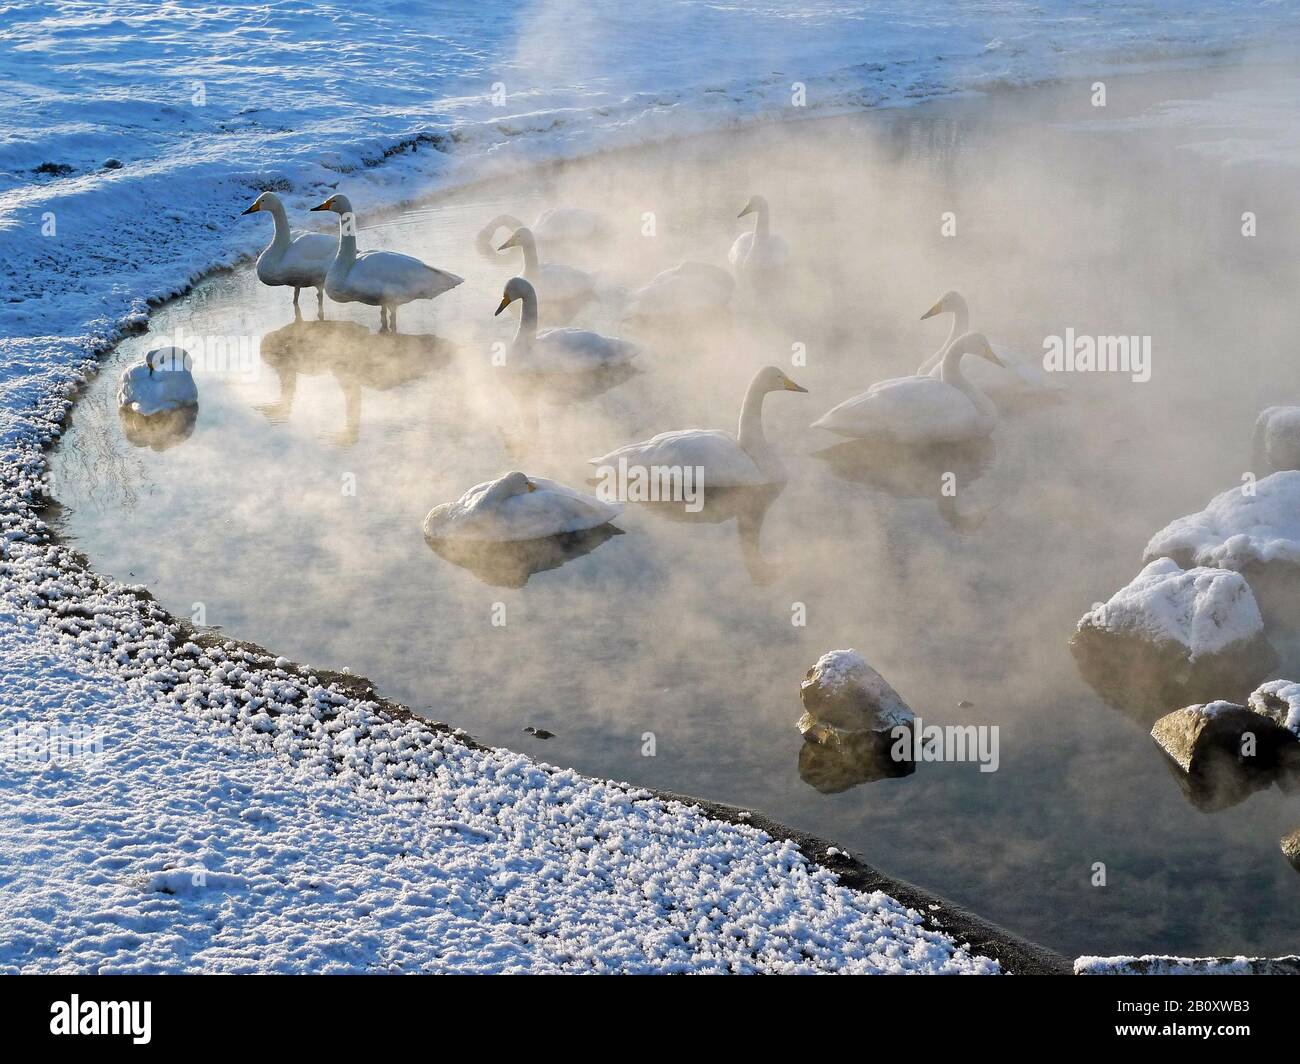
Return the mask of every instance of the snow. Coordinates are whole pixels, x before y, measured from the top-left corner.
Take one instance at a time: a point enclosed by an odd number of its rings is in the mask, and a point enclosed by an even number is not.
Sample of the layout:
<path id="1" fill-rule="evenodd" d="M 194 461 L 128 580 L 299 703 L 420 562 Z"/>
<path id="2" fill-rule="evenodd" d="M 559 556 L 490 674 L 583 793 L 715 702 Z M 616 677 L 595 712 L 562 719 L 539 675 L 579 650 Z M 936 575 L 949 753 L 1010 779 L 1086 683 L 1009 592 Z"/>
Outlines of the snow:
<path id="1" fill-rule="evenodd" d="M 1200 512 L 1177 519 L 1153 536 L 1145 549 L 1144 560 L 1165 557 L 1173 558 L 1181 564 L 1241 570 L 1256 564 L 1283 563 L 1300 566 L 1300 471 L 1282 471 L 1258 480 L 1249 493 L 1246 485 L 1228 490 L 1217 496 Z"/>
<path id="2" fill-rule="evenodd" d="M 847 686 L 865 694 L 866 704 L 872 707 L 878 721 L 877 728 L 884 730 L 913 723 L 914 715 L 894 689 L 855 649 L 831 650 L 822 655 L 814 665 L 812 672 L 822 690 L 828 694 L 837 693 Z"/>
<path id="3" fill-rule="evenodd" d="M 848 10 L 833 0 L 734 6 L 654 0 L 620 9 L 617 23 L 565 2 L 421 7 L 355 3 L 198 5 L 51 0 L 0 8 L 0 428 L 0 720 L 5 734 L 90 734 L 94 741 L 30 758 L 7 746 L 0 781 L 0 969 L 42 971 L 997 971 L 885 895 L 849 891 L 786 842 L 626 788 L 550 768 L 504 750 L 484 751 L 327 684 L 281 658 L 259 658 L 236 646 L 198 648 L 138 589 L 90 574 L 45 525 L 46 448 L 101 353 L 127 330 L 147 325 L 149 305 L 183 291 L 205 272 L 244 261 L 268 242 L 267 227 L 237 216 L 263 190 L 279 191 L 292 215 L 345 184 L 364 220 L 451 181 L 481 160 L 514 165 L 770 116 L 795 117 L 1171 60 L 1192 63 L 1224 49 L 1295 34 L 1285 4 L 1130 0 L 1087 19 L 1067 0 L 1024 6 L 991 1 L 929 4 L 922 23 L 909 3 L 881 0 Z M 796 81 L 806 93 L 807 109 L 791 106 Z"/>
<path id="4" fill-rule="evenodd" d="M 1162 557 L 1150 562 L 1128 585 L 1113 595 L 1106 603 L 1095 606 L 1078 624 L 1078 629 L 1091 628 L 1153 644 L 1174 643 L 1183 649 L 1190 661 L 1262 635 L 1265 627 L 1252 591 L 1240 573 L 1201 567 L 1183 571 L 1171 558 Z"/>
<path id="5" fill-rule="evenodd" d="M 1156 955 L 1103 957 L 1083 956 L 1076 959 L 1073 966 L 1075 975 L 1255 975 L 1271 964 L 1270 958 L 1254 958 L 1243 956 L 1216 958 L 1196 958 Z M 1273 959 L 1294 965 L 1296 957 Z"/>
<path id="6" fill-rule="evenodd" d="M 1281 720 L 1281 724 L 1300 738 L 1300 683 L 1288 680 L 1274 680 L 1266 683 L 1253 692 L 1249 700 L 1250 708 L 1264 715 L 1276 717 L 1276 712 L 1270 709 L 1270 704 L 1284 703 L 1287 709 L 1286 717 Z"/>

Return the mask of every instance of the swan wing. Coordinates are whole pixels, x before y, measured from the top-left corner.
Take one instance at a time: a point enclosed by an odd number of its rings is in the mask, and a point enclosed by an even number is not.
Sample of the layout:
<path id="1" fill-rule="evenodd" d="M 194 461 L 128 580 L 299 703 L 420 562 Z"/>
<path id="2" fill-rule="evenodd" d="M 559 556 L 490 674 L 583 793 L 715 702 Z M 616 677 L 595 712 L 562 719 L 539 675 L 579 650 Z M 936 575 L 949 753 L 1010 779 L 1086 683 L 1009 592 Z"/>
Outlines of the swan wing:
<path id="1" fill-rule="evenodd" d="M 590 274 L 571 266 L 555 263 L 540 264 L 530 279 L 534 284 L 542 301 L 568 302 L 590 296 L 594 290 L 594 280 Z"/>
<path id="2" fill-rule="evenodd" d="M 431 267 L 411 256 L 388 251 L 370 251 L 359 254 L 346 277 L 345 287 L 376 300 L 407 301 L 420 298 L 433 298 L 461 284 L 464 280 L 457 275 Z"/>
<path id="3" fill-rule="evenodd" d="M 729 262 L 734 266 L 742 265 L 748 260 L 753 243 L 754 235 L 753 230 L 745 232 L 738 236 L 731 247 L 728 257 Z"/>
<path id="4" fill-rule="evenodd" d="M 603 216 L 589 209 L 577 207 L 556 207 L 545 210 L 538 218 L 532 229 L 539 240 L 551 243 L 582 242 L 600 239 L 608 233 L 608 225 Z"/>
<path id="5" fill-rule="evenodd" d="M 493 501 L 487 492 L 497 481 L 490 481 L 474 486 L 455 502 L 436 507 L 427 515 L 423 526 L 425 536 L 430 539 L 455 539 L 500 542 L 538 539 L 591 529 L 610 521 L 621 512 L 622 506 L 603 502 L 594 496 L 548 479 L 530 478 L 537 490 Z"/>
<path id="6" fill-rule="evenodd" d="M 705 488 L 754 485 L 766 483 L 767 479 L 750 456 L 731 434 L 718 430 L 694 429 L 663 433 L 649 440 L 621 447 L 601 457 L 590 460 L 592 465 L 617 467 L 621 459 L 626 461 L 627 467 L 656 468 L 661 470 L 673 467 L 694 467 L 704 469 L 702 483 Z"/>
<path id="7" fill-rule="evenodd" d="M 523 371 L 568 373 L 575 372 L 587 372 L 626 363 L 639 353 L 639 346 L 630 342 L 589 331 L 571 328 L 542 331 L 529 346 L 518 368 Z"/>
<path id="8" fill-rule="evenodd" d="M 933 377 L 911 376 L 878 382 L 866 391 L 839 404 L 816 422 L 813 426 L 854 438 L 888 437 L 903 443 L 931 443 L 952 442 L 986 434 L 992 429 L 992 419 L 985 418 L 962 391 Z"/>
<path id="9" fill-rule="evenodd" d="M 279 270 L 290 282 L 303 286 L 312 285 L 323 285 L 325 275 L 334 260 L 337 250 L 337 240 L 330 236 L 318 233 L 305 233 L 294 237 L 280 261 Z"/>

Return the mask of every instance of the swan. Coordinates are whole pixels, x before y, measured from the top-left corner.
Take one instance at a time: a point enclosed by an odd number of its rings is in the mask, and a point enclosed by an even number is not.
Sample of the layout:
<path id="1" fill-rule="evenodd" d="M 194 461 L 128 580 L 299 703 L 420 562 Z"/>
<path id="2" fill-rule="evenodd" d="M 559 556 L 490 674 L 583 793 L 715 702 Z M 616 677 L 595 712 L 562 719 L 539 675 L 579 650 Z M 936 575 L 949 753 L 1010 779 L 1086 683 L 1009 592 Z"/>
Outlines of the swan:
<path id="1" fill-rule="evenodd" d="M 298 309 L 300 292 L 303 287 L 315 287 L 317 291 L 318 316 L 322 317 L 326 275 L 335 257 L 336 241 L 325 233 L 303 233 L 296 236 L 291 231 L 284 206 L 276 194 L 268 191 L 261 194 L 242 214 L 246 215 L 264 211 L 272 214 L 274 230 L 271 242 L 257 258 L 256 272 L 259 280 L 267 286 L 293 286 L 293 306 Z"/>
<path id="2" fill-rule="evenodd" d="M 781 268 L 788 258 L 788 247 L 783 237 L 770 233 L 770 210 L 766 199 L 759 195 L 754 195 L 737 217 L 743 218 L 750 214 L 757 214 L 754 231 L 746 232 L 737 237 L 729 252 L 729 261 L 737 274 L 751 273 Z"/>
<path id="3" fill-rule="evenodd" d="M 1275 406 L 1264 409 L 1257 419 L 1254 431 L 1254 462 L 1260 466 L 1259 474 L 1263 475 L 1279 471 L 1300 469 L 1300 407 L 1288 406 Z"/>
<path id="4" fill-rule="evenodd" d="M 424 537 L 431 541 L 517 542 L 586 531 L 612 521 L 622 510 L 622 505 L 607 503 L 554 481 L 513 471 L 493 480 L 476 485 L 454 502 L 441 504 L 430 511 L 423 522 Z"/>
<path id="5" fill-rule="evenodd" d="M 947 345 L 941 361 L 939 378 L 916 375 L 879 381 L 868 390 L 837 405 L 812 425 L 848 437 L 895 442 L 904 445 L 950 444 L 983 438 L 991 434 L 997 419 L 997 409 L 985 395 L 962 374 L 961 361 L 964 354 L 974 354 L 1000 365 L 1000 361 L 981 332 L 970 332 L 959 336 Z"/>
<path id="6" fill-rule="evenodd" d="M 197 388 L 191 370 L 191 358 L 183 348 L 167 347 L 149 351 L 143 360 L 126 368 L 120 379 L 117 399 L 120 407 L 145 416 L 172 411 L 198 402 Z"/>
<path id="7" fill-rule="evenodd" d="M 649 282 L 631 295 L 625 314 L 625 318 L 660 319 L 710 315 L 724 310 L 730 302 L 735 286 L 734 278 L 728 271 L 710 264 L 692 261 L 686 261 L 657 275 Z"/>
<path id="8" fill-rule="evenodd" d="M 763 400 L 767 393 L 784 390 L 803 393 L 808 391 L 794 382 L 778 368 L 766 367 L 756 373 L 747 389 L 741 409 L 738 432 L 735 436 L 719 430 L 692 429 L 658 434 L 650 440 L 621 447 L 601 457 L 590 459 L 590 463 L 599 467 L 615 467 L 624 461 L 628 467 L 655 468 L 662 470 L 689 466 L 703 469 L 701 484 L 707 488 L 743 487 L 785 482 L 785 470 L 764 436 L 761 419 Z"/>
<path id="9" fill-rule="evenodd" d="M 518 330 L 510 350 L 512 368 L 521 372 L 542 373 L 585 373 L 626 364 L 640 352 L 639 346 L 628 341 L 574 328 L 559 328 L 538 332 L 538 297 L 534 287 L 526 278 L 516 277 L 508 281 L 494 316 L 501 314 L 514 300 L 522 303 Z"/>
<path id="10" fill-rule="evenodd" d="M 578 207 L 555 207 L 543 211 L 529 228 L 536 238 L 548 246 L 585 244 L 603 241 L 609 236 L 610 228 L 605 218 L 595 211 Z M 512 215 L 503 214 L 494 218 L 480 230 L 476 242 L 479 251 L 486 258 L 495 261 L 503 257 L 495 245 L 496 234 L 503 228 L 512 232 L 525 227 L 524 223 Z"/>
<path id="11" fill-rule="evenodd" d="M 332 211 L 340 216 L 340 230 L 335 257 L 326 275 L 325 290 L 332 300 L 342 303 L 359 302 L 380 308 L 380 332 L 397 332 L 397 306 L 418 299 L 432 299 L 463 283 L 463 277 L 431 267 L 413 257 L 389 251 L 369 251 L 358 254 L 356 246 L 356 218 L 349 200 L 345 195 L 335 194 L 311 211 Z"/>
<path id="12" fill-rule="evenodd" d="M 999 365 L 981 361 L 969 365 L 969 380 L 974 384 L 998 406 L 1012 405 L 1017 401 L 1054 394 L 1061 390 L 1061 383 L 1038 366 L 1005 356 Z M 953 315 L 953 321 L 947 338 L 942 346 L 917 369 L 918 375 L 938 377 L 940 365 L 945 352 L 952 341 L 970 330 L 970 317 L 967 303 L 958 291 L 948 291 L 942 295 L 922 317 L 921 321 L 947 312 Z"/>
<path id="13" fill-rule="evenodd" d="M 519 227 L 499 248 L 500 252 L 514 247 L 521 249 L 524 263 L 523 277 L 533 285 L 549 303 L 575 305 L 590 299 L 594 293 L 595 283 L 591 275 L 574 267 L 556 263 L 544 263 L 539 261 L 535 236 L 528 227 Z"/>

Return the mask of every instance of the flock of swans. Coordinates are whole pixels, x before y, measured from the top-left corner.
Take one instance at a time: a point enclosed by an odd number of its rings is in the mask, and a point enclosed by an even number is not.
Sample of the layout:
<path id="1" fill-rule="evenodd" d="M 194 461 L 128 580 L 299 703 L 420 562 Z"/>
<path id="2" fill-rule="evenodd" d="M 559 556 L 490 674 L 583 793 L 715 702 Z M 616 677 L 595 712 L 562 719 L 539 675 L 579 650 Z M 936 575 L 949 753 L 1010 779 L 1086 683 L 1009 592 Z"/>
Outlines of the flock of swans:
<path id="1" fill-rule="evenodd" d="M 1053 389 L 1043 371 L 998 355 L 982 332 L 971 331 L 968 305 L 957 292 L 947 292 L 922 317 L 952 314 L 952 325 L 945 344 L 912 375 L 884 380 L 834 406 L 811 426 L 843 437 L 910 448 L 970 444 L 991 435 L 998 420 L 998 403 Z M 637 343 L 579 328 L 538 329 L 541 305 L 565 320 L 596 295 L 596 278 L 576 267 L 542 258 L 541 249 L 602 240 L 610 226 L 600 214 L 580 207 L 548 209 L 529 227 L 507 214 L 492 219 L 477 236 L 479 253 L 498 262 L 520 253 L 522 273 L 507 280 L 496 314 L 519 302 L 519 327 L 510 348 L 510 367 L 520 375 L 595 375 L 627 364 L 641 352 Z M 398 308 L 412 301 L 434 299 L 463 283 L 463 278 L 404 254 L 384 250 L 358 251 L 356 217 L 348 197 L 337 193 L 311 209 L 339 215 L 338 239 L 319 233 L 293 233 L 281 198 L 269 191 L 259 195 L 243 214 L 270 213 L 274 224 L 273 238 L 257 260 L 256 273 L 263 285 L 292 288 L 296 315 L 302 288 L 316 288 L 319 317 L 324 317 L 324 298 L 380 308 L 379 332 L 397 333 Z M 427 539 L 485 543 L 536 540 L 590 530 L 617 517 L 621 506 L 543 478 L 512 472 L 469 489 L 460 499 L 433 508 L 423 524 Z M 806 392 L 779 368 L 765 367 L 755 374 L 743 397 L 737 433 L 695 428 L 662 433 L 589 460 L 593 466 L 697 470 L 706 489 L 749 488 L 785 482 L 783 462 L 762 431 L 763 397 L 777 391 Z M 780 278 L 791 258 L 788 244 L 772 227 L 770 206 L 755 194 L 738 217 L 755 216 L 754 228 L 738 236 L 728 254 L 731 270 L 690 260 L 660 273 L 626 299 L 623 321 L 687 322 L 725 311 L 738 284 L 758 286 Z M 199 395 L 184 350 L 162 347 L 123 373 L 117 398 L 123 410 L 145 417 L 196 404 Z"/>

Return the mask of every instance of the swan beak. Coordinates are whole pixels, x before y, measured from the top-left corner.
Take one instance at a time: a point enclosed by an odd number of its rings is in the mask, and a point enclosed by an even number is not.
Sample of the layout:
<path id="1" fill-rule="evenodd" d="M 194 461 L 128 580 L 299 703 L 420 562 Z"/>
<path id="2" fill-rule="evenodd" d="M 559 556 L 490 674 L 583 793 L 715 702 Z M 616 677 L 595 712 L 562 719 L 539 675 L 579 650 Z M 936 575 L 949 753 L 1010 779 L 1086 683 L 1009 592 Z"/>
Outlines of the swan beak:
<path id="1" fill-rule="evenodd" d="M 527 492 L 531 493 L 536 491 L 537 487 L 535 483 L 528 481 L 526 485 Z"/>
<path id="2" fill-rule="evenodd" d="M 752 205 L 746 205 L 746 207 L 739 213 L 738 218 L 742 218 L 746 216 L 751 213 L 753 213 L 754 209 Z"/>
<path id="3" fill-rule="evenodd" d="M 499 251 L 503 251 L 516 246 L 514 237 L 512 236 L 500 245 L 497 249 Z"/>
<path id="4" fill-rule="evenodd" d="M 807 393 L 807 389 L 797 384 L 788 378 L 785 378 L 784 385 L 785 390 L 801 393 Z"/>
<path id="5" fill-rule="evenodd" d="M 503 296 L 503 297 L 498 307 L 494 313 L 494 316 L 498 316 L 510 304 L 511 300 L 509 296 Z"/>
<path id="6" fill-rule="evenodd" d="M 1006 368 L 1006 362 L 990 349 L 985 353 L 985 357 L 994 364 L 1000 367 Z"/>
<path id="7" fill-rule="evenodd" d="M 326 200 L 321 204 L 309 209 L 312 211 L 326 211 L 332 209 L 333 198 Z"/>
<path id="8" fill-rule="evenodd" d="M 255 202 L 240 214 L 242 216 L 257 212 L 261 210 L 260 206 L 258 202 Z"/>
<path id="9" fill-rule="evenodd" d="M 926 313 L 922 315 L 920 320 L 925 320 L 941 313 L 942 311 L 941 304 L 935 303 Z"/>

